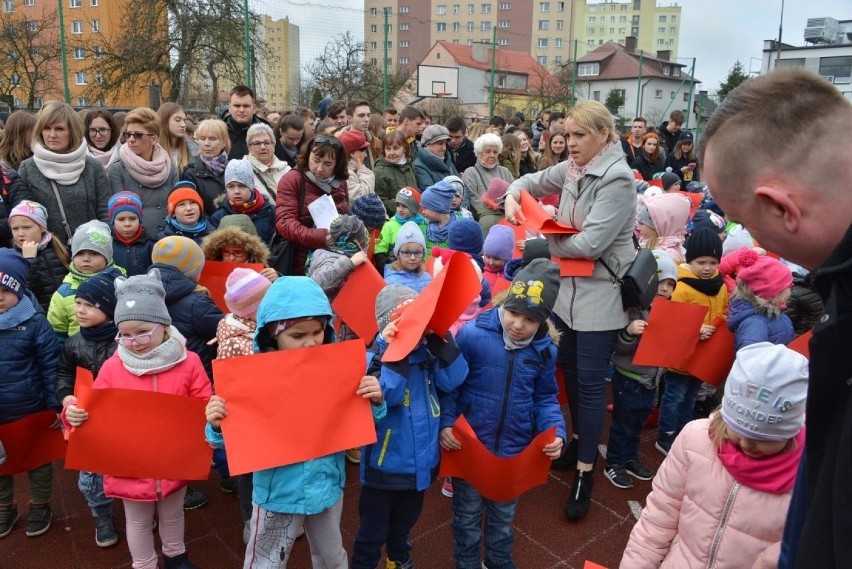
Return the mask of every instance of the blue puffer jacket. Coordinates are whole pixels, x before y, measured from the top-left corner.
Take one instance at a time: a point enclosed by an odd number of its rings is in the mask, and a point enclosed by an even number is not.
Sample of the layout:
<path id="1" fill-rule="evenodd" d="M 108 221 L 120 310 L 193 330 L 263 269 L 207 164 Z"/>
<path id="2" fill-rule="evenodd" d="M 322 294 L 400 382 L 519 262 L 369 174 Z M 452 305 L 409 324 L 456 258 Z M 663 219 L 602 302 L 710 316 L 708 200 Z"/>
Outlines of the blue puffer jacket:
<path id="1" fill-rule="evenodd" d="M 380 381 L 387 408 L 387 415 L 377 423 L 377 443 L 363 448 L 360 470 L 361 485 L 379 489 L 424 491 L 430 486 L 436 475 L 440 458 L 438 440 L 441 412 L 438 392 L 448 393 L 460 386 L 468 372 L 467 364 L 449 333 L 445 342 L 434 334 L 401 362 L 384 363 L 381 367 Z M 377 360 L 388 346 L 380 336 L 376 340 Z"/>
<path id="2" fill-rule="evenodd" d="M 0 425 L 13 422 L 33 413 L 50 409 L 59 413 L 62 408 L 55 395 L 55 378 L 61 346 L 54 331 L 39 307 L 35 306 L 30 296 L 24 296 L 17 305 L 0 315 L 0 368 L 3 372 L 0 376 Z"/>
<path id="3" fill-rule="evenodd" d="M 785 345 L 792 341 L 794 334 L 794 328 L 792 322 L 788 316 L 782 312 L 777 316 L 771 316 L 764 310 L 760 310 L 745 299 L 735 298 L 730 304 L 730 310 L 728 320 L 728 327 L 734 333 L 736 350 L 751 344 L 763 342 Z"/>
<path id="4" fill-rule="evenodd" d="M 461 387 L 441 400 L 442 409 L 441 428 L 450 427 L 460 414 L 465 416 L 479 439 L 491 452 L 500 457 L 512 456 L 522 451 L 536 435 L 552 426 L 556 426 L 556 435 L 566 441 L 565 424 L 556 398 L 557 390 L 555 379 L 556 347 L 551 337 L 546 333 L 532 341 L 529 346 L 512 351 L 505 349 L 498 309 L 494 308 L 480 314 L 477 318 L 460 329 L 455 339 L 471 371 Z"/>
<path id="5" fill-rule="evenodd" d="M 126 276 L 142 275 L 146 274 L 148 269 L 152 263 L 152 253 L 154 244 L 153 240 L 147 238 L 143 232 L 141 237 L 132 244 L 126 244 L 113 236 L 113 257 L 115 264 L 125 269 Z"/>
<path id="6" fill-rule="evenodd" d="M 418 273 L 401 269 L 399 270 L 393 268 L 389 263 L 384 269 L 384 280 L 388 285 L 395 284 L 403 285 L 408 287 L 419 293 L 432 281 L 432 276 L 426 271 Z"/>
<path id="7" fill-rule="evenodd" d="M 265 244 L 269 241 L 274 230 L 275 216 L 275 208 L 273 204 L 268 201 L 266 201 L 261 209 L 254 213 L 248 214 L 257 231 L 259 237 Z M 226 198 L 223 200 L 220 206 L 210 217 L 210 221 L 214 227 L 218 227 L 223 216 L 236 214 Z"/>
<path id="8" fill-rule="evenodd" d="M 224 315 L 204 289 L 200 289 L 196 283 L 178 269 L 170 265 L 155 263 L 150 266 L 159 270 L 166 295 L 165 301 L 173 324 L 186 339 L 186 348 L 196 353 L 200 358 L 209 377 L 212 378 L 212 360 L 216 358 L 218 348 L 207 343 L 216 336 L 218 324 Z"/>

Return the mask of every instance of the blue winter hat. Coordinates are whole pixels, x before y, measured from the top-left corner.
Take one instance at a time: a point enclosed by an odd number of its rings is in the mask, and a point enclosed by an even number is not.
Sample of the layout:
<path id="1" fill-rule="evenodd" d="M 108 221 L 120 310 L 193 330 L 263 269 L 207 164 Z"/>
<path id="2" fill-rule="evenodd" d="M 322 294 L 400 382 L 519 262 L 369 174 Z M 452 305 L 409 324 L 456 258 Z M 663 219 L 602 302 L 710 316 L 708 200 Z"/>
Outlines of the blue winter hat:
<path id="1" fill-rule="evenodd" d="M 143 204 L 139 195 L 130 191 L 123 191 L 115 194 L 109 198 L 108 203 L 109 220 L 110 224 L 114 224 L 116 216 L 122 212 L 129 212 L 135 214 L 141 223 L 143 212 Z"/>
<path id="2" fill-rule="evenodd" d="M 466 219 L 460 219 L 450 225 L 448 233 L 448 239 L 447 244 L 448 248 L 457 251 L 465 252 L 472 256 L 477 256 L 481 255 L 483 248 L 483 240 L 481 226 L 474 220 L 465 218 Z"/>
<path id="3" fill-rule="evenodd" d="M 81 283 L 77 290 L 76 297 L 93 305 L 107 315 L 110 320 L 113 319 L 116 306 L 115 283 L 115 279 L 122 276 L 120 271 L 113 267 L 96 274 Z"/>
<path id="4" fill-rule="evenodd" d="M 451 205 L 455 195 L 455 190 L 448 182 L 440 181 L 433 185 L 426 188 L 421 197 L 420 204 L 423 208 L 442 214 L 448 214 L 451 210 Z"/>
<path id="5" fill-rule="evenodd" d="M 491 227 L 484 242 L 482 252 L 485 255 L 506 261 L 511 260 L 514 247 L 514 231 L 506 225 L 497 224 Z"/>
<path id="6" fill-rule="evenodd" d="M 16 250 L 9 248 L 0 248 L 0 286 L 16 294 L 19 300 L 23 296 L 27 289 L 27 285 L 29 266 L 28 261 Z"/>
<path id="7" fill-rule="evenodd" d="M 387 214 L 383 203 L 378 195 L 374 193 L 369 193 L 358 197 L 350 203 L 350 213 L 360 219 L 367 228 L 381 228 L 387 220 Z"/>

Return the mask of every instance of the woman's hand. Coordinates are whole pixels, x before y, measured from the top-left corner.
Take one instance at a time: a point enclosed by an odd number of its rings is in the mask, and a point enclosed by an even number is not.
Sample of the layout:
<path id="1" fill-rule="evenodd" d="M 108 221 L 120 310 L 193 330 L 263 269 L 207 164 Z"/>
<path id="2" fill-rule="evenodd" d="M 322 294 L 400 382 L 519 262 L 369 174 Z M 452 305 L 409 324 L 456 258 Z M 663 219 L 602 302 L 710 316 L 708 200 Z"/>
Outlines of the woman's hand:
<path id="1" fill-rule="evenodd" d="M 446 427 L 441 430 L 439 440 L 441 447 L 447 450 L 461 450 L 461 444 L 454 435 L 452 431 L 452 427 Z"/>
<path id="2" fill-rule="evenodd" d="M 21 246 L 21 250 L 23 258 L 35 258 L 37 255 L 38 247 L 38 243 L 31 241 L 25 241 Z"/>
<path id="3" fill-rule="evenodd" d="M 521 210 L 520 203 L 512 195 L 507 194 L 504 201 L 505 219 L 514 225 L 519 225 L 526 222 L 526 219 Z"/>
<path id="4" fill-rule="evenodd" d="M 354 266 L 357 267 L 366 263 L 370 260 L 367 255 L 364 251 L 360 251 L 352 255 L 350 259 Z"/>
<path id="5" fill-rule="evenodd" d="M 219 430 L 221 427 L 222 420 L 227 416 L 227 412 L 224 399 L 216 395 L 212 395 L 205 409 L 206 420 L 214 429 Z"/>
<path id="6" fill-rule="evenodd" d="M 543 447 L 543 451 L 546 456 L 552 460 L 558 459 L 561 455 L 562 449 L 564 442 L 561 437 L 555 437 L 554 441 L 548 444 Z"/>
<path id="7" fill-rule="evenodd" d="M 384 399 L 379 381 L 375 376 L 364 376 L 361 380 L 356 393 L 366 399 L 370 399 L 374 405 L 380 405 Z"/>

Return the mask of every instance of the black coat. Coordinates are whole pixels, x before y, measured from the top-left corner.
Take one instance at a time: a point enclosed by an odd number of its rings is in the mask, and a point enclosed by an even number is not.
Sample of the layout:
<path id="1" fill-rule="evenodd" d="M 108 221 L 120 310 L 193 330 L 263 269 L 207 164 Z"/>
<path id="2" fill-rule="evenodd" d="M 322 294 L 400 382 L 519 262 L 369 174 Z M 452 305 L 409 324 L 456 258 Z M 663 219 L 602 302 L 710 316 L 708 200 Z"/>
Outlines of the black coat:
<path id="1" fill-rule="evenodd" d="M 662 157 L 658 157 L 657 162 L 653 163 L 650 162 L 648 157 L 644 151 L 640 151 L 636 158 L 633 161 L 631 165 L 633 169 L 636 169 L 642 176 L 645 181 L 653 180 L 654 174 L 662 172 L 666 169 Z"/>
<path id="2" fill-rule="evenodd" d="M 27 259 L 29 263 L 28 287 L 35 296 L 39 304 L 46 314 L 52 297 L 69 271 L 68 267 L 62 264 L 52 245 L 48 244 L 43 250 L 39 251 L 37 257 Z"/>
<path id="3" fill-rule="evenodd" d="M 813 328 L 817 323 L 824 311 L 822 300 L 817 292 L 806 278 L 797 273 L 793 273 L 793 284 L 790 297 L 786 304 L 785 312 L 792 321 L 796 335 L 800 335 Z"/>
<path id="4" fill-rule="evenodd" d="M 115 265 L 125 269 L 126 277 L 145 274 L 152 263 L 152 253 L 155 242 L 147 238 L 143 235 L 138 240 L 129 245 L 113 237 L 113 258 Z"/>
<path id="5" fill-rule="evenodd" d="M 667 157 L 665 163 L 665 168 L 671 168 L 673 173 L 674 173 L 680 177 L 685 187 L 685 184 L 691 181 L 699 181 L 698 162 L 697 158 L 686 158 L 676 159 L 673 151 Z M 687 180 L 684 177 L 684 173 L 680 170 L 690 163 L 695 163 L 696 167 L 693 171 L 691 179 Z"/>
<path id="6" fill-rule="evenodd" d="M 6 243 L 11 241 L 12 237 L 8 221 L 9 213 L 13 206 L 11 202 L 12 194 L 22 195 L 27 192 L 26 184 L 18 175 L 14 170 L 4 169 L 0 166 L 0 243 Z"/>
<path id="7" fill-rule="evenodd" d="M 76 378 L 76 369 L 80 367 L 90 371 L 95 379 L 104 362 L 115 352 L 117 345 L 113 338 L 97 342 L 85 339 L 81 333 L 77 333 L 66 340 L 60 357 L 56 377 L 56 398 L 61 403 L 65 397 L 73 394 Z"/>
<path id="8" fill-rule="evenodd" d="M 224 173 L 219 176 L 214 175 L 203 162 L 200 157 L 197 157 L 187 165 L 181 174 L 180 179 L 190 181 L 194 183 L 204 203 L 204 209 L 203 213 L 209 216 L 217 210 L 216 200 L 221 196 L 225 195 Z"/>
<path id="9" fill-rule="evenodd" d="M 464 172 L 464 170 L 475 165 L 477 160 L 477 159 L 474 153 L 474 145 L 472 141 L 465 136 L 462 143 L 458 149 L 448 148 L 450 154 L 459 176 Z"/>
<path id="10" fill-rule="evenodd" d="M 270 123 L 255 115 L 251 124 L 242 125 L 235 122 L 228 112 L 222 114 L 222 120 L 226 122 L 231 143 L 231 149 L 229 153 L 229 159 L 241 159 L 248 155 L 248 150 L 246 137 L 248 129 L 253 125 L 258 123 L 265 124 L 271 127 Z M 287 161 L 287 156 L 285 152 L 278 136 L 274 136 L 275 144 L 275 148 L 274 153 L 280 160 Z"/>

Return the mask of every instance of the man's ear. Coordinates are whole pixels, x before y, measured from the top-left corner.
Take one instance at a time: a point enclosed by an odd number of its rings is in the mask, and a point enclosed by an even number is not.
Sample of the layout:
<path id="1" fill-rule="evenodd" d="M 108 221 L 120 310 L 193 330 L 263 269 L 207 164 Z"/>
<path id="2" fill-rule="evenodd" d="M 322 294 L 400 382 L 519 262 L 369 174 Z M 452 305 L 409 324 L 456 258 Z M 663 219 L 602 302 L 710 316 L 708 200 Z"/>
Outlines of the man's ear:
<path id="1" fill-rule="evenodd" d="M 786 230 L 791 233 L 797 233 L 800 228 L 802 213 L 795 199 L 786 189 L 773 186 L 760 186 L 755 190 L 756 202 L 756 207 L 768 211 L 770 215 L 779 219 L 783 224 Z"/>

